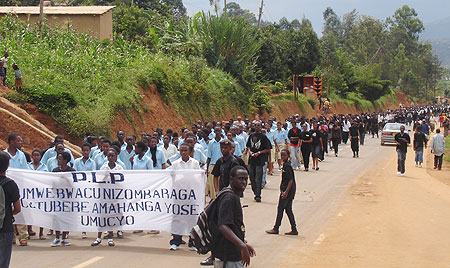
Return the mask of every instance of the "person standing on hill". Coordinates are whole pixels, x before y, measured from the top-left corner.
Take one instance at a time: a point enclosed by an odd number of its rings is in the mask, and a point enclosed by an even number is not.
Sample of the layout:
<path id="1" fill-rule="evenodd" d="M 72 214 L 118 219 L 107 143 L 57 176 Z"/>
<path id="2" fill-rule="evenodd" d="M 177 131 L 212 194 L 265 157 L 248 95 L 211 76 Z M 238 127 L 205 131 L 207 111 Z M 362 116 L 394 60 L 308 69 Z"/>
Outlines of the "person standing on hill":
<path id="1" fill-rule="evenodd" d="M 15 86 L 16 90 L 20 90 L 22 86 L 22 74 L 19 68 L 15 62 L 12 66 L 15 73 Z"/>
<path id="2" fill-rule="evenodd" d="M 440 132 L 440 128 L 436 129 L 436 134 L 433 136 L 431 144 L 431 153 L 434 154 L 434 169 L 442 170 L 442 164 L 445 147 L 445 141 L 444 137 Z"/>
<path id="3" fill-rule="evenodd" d="M 401 124 L 400 129 L 400 133 L 395 134 L 395 140 L 397 145 L 396 148 L 397 153 L 398 157 L 398 163 L 397 174 L 401 174 L 401 176 L 404 176 L 405 172 L 405 163 L 406 159 L 407 147 L 410 142 L 410 136 L 406 133 L 405 132 L 405 126 Z"/>
<path id="4" fill-rule="evenodd" d="M 2 85 L 6 86 L 6 79 L 7 71 L 8 59 L 9 55 L 7 51 L 4 51 L 4 55 L 0 60 L 3 65 L 2 66 L 3 72 L 4 70 L 4 75 L 1 82 L 2 82 Z"/>

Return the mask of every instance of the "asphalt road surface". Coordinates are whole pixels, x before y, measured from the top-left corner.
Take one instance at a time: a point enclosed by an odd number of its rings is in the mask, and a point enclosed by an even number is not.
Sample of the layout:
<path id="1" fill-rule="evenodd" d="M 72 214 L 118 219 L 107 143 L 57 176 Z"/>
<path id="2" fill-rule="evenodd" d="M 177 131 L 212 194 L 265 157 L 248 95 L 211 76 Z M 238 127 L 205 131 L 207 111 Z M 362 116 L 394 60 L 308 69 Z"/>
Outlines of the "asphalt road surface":
<path id="1" fill-rule="evenodd" d="M 274 224 L 279 193 L 280 174 L 277 170 L 274 176 L 267 176 L 268 184 L 262 194 L 262 203 L 255 202 L 249 185 L 241 202 L 249 207 L 244 208 L 244 221 L 246 225 L 246 240 L 256 249 L 256 256 L 252 258 L 250 267 L 275 267 L 286 266 L 293 254 L 305 254 L 312 249 L 314 245 L 319 245 L 324 238 L 323 231 L 328 221 L 337 215 L 338 208 L 350 186 L 365 170 L 381 164 L 395 153 L 395 146 L 380 146 L 380 140 L 366 135 L 366 145 L 360 147 L 360 158 L 353 159 L 350 145 L 341 145 L 338 158 L 331 154 L 320 165 L 320 171 L 296 171 L 297 191 L 296 198 L 294 202 L 294 210 L 300 234 L 296 236 L 285 236 L 281 234 L 290 230 L 288 219 L 285 214 L 279 235 L 266 235 L 264 231 L 272 228 Z M 133 267 L 200 267 L 199 262 L 206 257 L 190 251 L 183 244 L 178 251 L 169 251 L 170 234 L 166 233 L 155 235 L 145 233 L 135 234 L 126 231 L 123 239 L 115 239 L 115 247 L 108 247 L 105 239 L 100 246 L 94 248 L 90 245 L 97 235 L 93 233 L 88 233 L 88 239 L 82 239 L 79 233 L 72 232 L 69 240 L 73 246 L 53 248 L 49 246 L 52 236 L 43 241 L 32 238 L 29 242 L 29 246 L 25 247 L 14 246 L 11 267 L 16 268 L 27 268 L 56 267 L 60 268 Z M 34 227 L 34 231 L 38 231 L 38 227 Z"/>

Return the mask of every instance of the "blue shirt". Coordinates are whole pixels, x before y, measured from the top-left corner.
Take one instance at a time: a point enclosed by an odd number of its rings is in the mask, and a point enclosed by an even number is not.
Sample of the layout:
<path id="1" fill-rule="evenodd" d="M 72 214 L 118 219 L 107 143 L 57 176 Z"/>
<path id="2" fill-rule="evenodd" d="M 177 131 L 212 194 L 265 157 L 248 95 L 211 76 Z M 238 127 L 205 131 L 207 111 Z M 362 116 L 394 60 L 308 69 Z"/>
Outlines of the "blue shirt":
<path id="1" fill-rule="evenodd" d="M 49 159 L 57 155 L 57 153 L 55 149 L 55 147 L 51 147 L 53 148 L 49 148 L 44 154 L 41 159 L 41 162 L 46 163 L 47 163 Z M 66 148 L 64 148 L 64 151 L 69 153 L 71 158 L 70 163 L 73 164 L 74 158 L 70 150 Z"/>
<path id="2" fill-rule="evenodd" d="M 288 139 L 287 135 L 287 131 L 283 129 L 282 128 L 279 132 L 277 128 L 273 133 L 273 137 L 277 144 L 285 143 Z"/>
<path id="3" fill-rule="evenodd" d="M 210 164 L 215 164 L 216 162 L 222 155 L 220 148 L 220 140 L 219 142 L 214 139 L 209 142 L 208 147 L 207 158 L 210 158 Z"/>
<path id="4" fill-rule="evenodd" d="M 234 156 L 238 156 L 238 157 L 242 156 L 242 151 L 240 145 L 237 141 L 234 141 L 235 145 L 235 149 Z"/>
<path id="5" fill-rule="evenodd" d="M 157 149 L 156 152 L 156 159 L 157 161 L 155 166 L 153 162 L 154 161 L 152 161 L 154 169 L 162 169 L 162 164 L 164 164 L 167 162 L 163 151 L 159 149 Z M 150 148 L 149 148 L 146 153 L 146 154 L 151 160 L 153 160 L 152 157 L 150 150 Z"/>
<path id="6" fill-rule="evenodd" d="M 91 148 L 91 153 L 90 151 L 89 157 L 92 159 L 94 159 L 96 155 L 100 150 L 98 146 L 95 146 Z"/>
<path id="7" fill-rule="evenodd" d="M 130 158 L 135 155 L 134 146 L 131 152 L 129 154 L 128 151 L 127 152 L 126 147 L 122 149 L 118 157 L 124 164 L 125 165 L 124 169 L 129 170 L 133 169 L 132 168 L 132 165 L 130 161 Z"/>
<path id="8" fill-rule="evenodd" d="M 238 135 L 234 138 L 235 143 L 236 142 L 238 142 L 240 148 L 240 152 L 242 156 L 242 152 L 246 147 L 246 141 L 242 136 Z M 237 148 L 236 149 L 237 151 Z"/>
<path id="9" fill-rule="evenodd" d="M 139 155 L 135 155 L 133 158 L 133 164 L 132 169 L 135 170 L 152 170 L 153 168 L 153 162 L 151 158 L 150 158 L 146 155 L 143 156 L 142 159 L 139 159 Z"/>
<path id="10" fill-rule="evenodd" d="M 95 156 L 94 161 L 96 165 L 96 170 L 100 170 L 100 169 L 103 165 L 105 163 L 109 160 L 107 160 L 107 156 L 105 156 L 103 152 L 100 152 Z"/>
<path id="11" fill-rule="evenodd" d="M 13 157 L 8 151 L 8 148 L 4 150 L 10 157 L 9 164 L 9 168 L 26 169 L 28 169 L 28 167 L 25 155 L 21 150 L 16 149 L 16 153 Z"/>
<path id="12" fill-rule="evenodd" d="M 53 158 L 52 156 L 50 159 L 49 158 L 46 164 L 47 167 L 49 172 L 52 172 L 57 166 L 58 168 L 58 164 L 57 157 L 56 154 Z"/>
<path id="13" fill-rule="evenodd" d="M 94 161 L 90 158 L 88 158 L 84 164 L 83 159 L 83 157 L 78 157 L 80 158 L 75 159 L 73 168 L 77 171 L 92 171 L 96 170 L 96 165 Z"/>
<path id="14" fill-rule="evenodd" d="M 48 170 L 47 166 L 41 162 L 40 163 L 40 164 L 37 169 L 34 169 L 34 167 L 32 163 L 31 162 L 27 164 L 28 168 L 29 169 L 34 171 L 38 171 L 47 172 Z"/>
<path id="15" fill-rule="evenodd" d="M 266 136 L 269 140 L 271 143 L 271 144 L 273 148 L 275 144 L 274 141 L 274 133 L 273 131 L 267 132 L 266 130 Z"/>

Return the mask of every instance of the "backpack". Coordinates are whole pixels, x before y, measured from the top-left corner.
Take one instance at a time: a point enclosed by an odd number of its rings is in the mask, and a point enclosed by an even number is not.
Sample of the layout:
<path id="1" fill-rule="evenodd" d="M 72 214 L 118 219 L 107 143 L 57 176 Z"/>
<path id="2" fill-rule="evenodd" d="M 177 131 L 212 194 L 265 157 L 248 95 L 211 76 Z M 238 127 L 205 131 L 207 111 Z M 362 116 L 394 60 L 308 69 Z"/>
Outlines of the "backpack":
<path id="1" fill-rule="evenodd" d="M 3 188 L 4 185 L 7 185 L 5 184 L 11 181 L 11 180 L 7 178 L 6 178 L 1 181 L 0 182 L 0 230 L 1 228 L 2 230 L 7 206 L 6 201 L 5 192 Z"/>
<path id="2" fill-rule="evenodd" d="M 197 225 L 193 227 L 190 233 L 190 237 L 193 243 L 193 245 L 197 250 L 198 253 L 203 255 L 206 254 L 213 249 L 219 233 L 219 230 L 217 224 L 217 220 L 218 206 L 222 197 L 227 193 L 232 193 L 232 190 L 229 188 L 225 188 L 217 195 L 216 199 L 212 200 L 204 210 L 200 214 L 198 218 Z"/>

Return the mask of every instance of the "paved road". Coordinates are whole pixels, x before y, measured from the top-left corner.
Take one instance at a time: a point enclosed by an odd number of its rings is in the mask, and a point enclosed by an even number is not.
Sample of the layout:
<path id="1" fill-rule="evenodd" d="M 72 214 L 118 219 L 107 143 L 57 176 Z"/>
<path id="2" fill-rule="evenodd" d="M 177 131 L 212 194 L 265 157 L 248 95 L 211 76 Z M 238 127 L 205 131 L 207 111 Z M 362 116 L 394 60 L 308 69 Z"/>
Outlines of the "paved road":
<path id="1" fill-rule="evenodd" d="M 327 221 L 337 213 L 337 208 L 349 186 L 362 172 L 371 167 L 380 163 L 395 152 L 395 147 L 389 146 L 380 146 L 379 139 L 373 139 L 369 137 L 366 141 L 366 145 L 361 147 L 360 158 L 353 159 L 349 145 L 342 145 L 339 157 L 330 154 L 320 165 L 320 171 L 296 171 L 297 189 L 297 195 L 294 204 L 294 212 L 299 226 L 300 236 L 294 237 L 266 235 L 264 231 L 272 227 L 275 219 L 279 190 L 280 176 L 278 172 L 273 176 L 268 176 L 268 184 L 262 195 L 262 203 L 255 203 L 249 186 L 241 203 L 249 205 L 244 209 L 244 213 L 248 242 L 256 248 L 257 256 L 251 259 L 251 267 L 276 267 L 285 263 L 293 249 L 297 254 L 304 254 L 310 249 L 312 245 L 319 244 L 323 238 L 321 234 Z M 46 267 L 71 268 L 98 267 L 200 267 L 199 262 L 205 257 L 189 251 L 186 246 L 175 252 L 169 251 L 169 234 L 149 235 L 145 233 L 137 234 L 127 232 L 124 239 L 115 239 L 116 246 L 110 249 L 105 242 L 100 246 L 93 249 L 90 245 L 96 235 L 89 233 L 89 239 L 83 241 L 78 233 L 71 233 L 70 240 L 74 244 L 70 247 L 51 248 L 49 244 L 51 239 L 45 241 L 31 240 L 28 247 L 14 247 L 11 268 L 31 267 L 35 268 Z M 288 217 L 284 217 L 280 232 L 289 231 Z"/>

